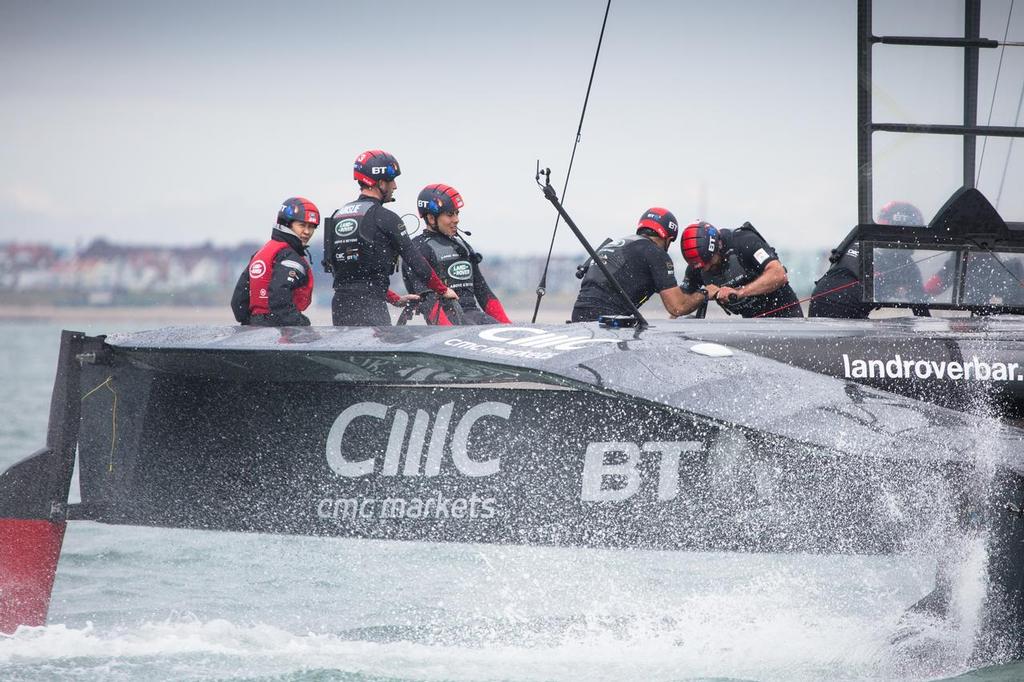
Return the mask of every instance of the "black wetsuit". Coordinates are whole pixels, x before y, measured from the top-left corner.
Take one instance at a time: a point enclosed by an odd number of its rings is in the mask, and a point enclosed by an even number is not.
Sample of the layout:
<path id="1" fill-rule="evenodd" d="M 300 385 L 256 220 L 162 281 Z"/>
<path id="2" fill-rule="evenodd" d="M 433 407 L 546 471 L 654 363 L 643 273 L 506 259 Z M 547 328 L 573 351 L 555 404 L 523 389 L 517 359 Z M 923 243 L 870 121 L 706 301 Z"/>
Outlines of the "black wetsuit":
<path id="1" fill-rule="evenodd" d="M 458 303 L 462 313 L 462 321 L 450 320 L 439 307 L 436 295 L 428 295 L 419 308 L 430 323 L 475 324 L 490 324 L 510 322 L 501 304 L 488 285 L 479 267 L 482 258 L 459 236 L 452 238 L 433 230 L 426 230 L 413 239 L 413 243 L 444 283 L 459 295 Z M 420 293 L 426 289 L 424 282 L 412 270 L 407 263 L 402 263 L 403 277 L 407 290 L 411 293 Z"/>
<path id="2" fill-rule="evenodd" d="M 632 235 L 608 242 L 597 250 L 598 255 L 630 299 L 638 308 L 655 293 L 677 286 L 673 262 L 667 252 L 647 237 L 640 235 Z M 571 322 L 598 320 L 599 315 L 628 315 L 632 313 L 604 276 L 599 267 L 591 264 L 585 275 L 572 312 Z"/>
<path id="3" fill-rule="evenodd" d="M 769 263 L 779 260 L 775 251 L 749 223 L 737 229 L 719 229 L 723 246 L 724 263 L 714 272 L 703 271 L 688 265 L 680 289 L 689 294 L 696 293 L 707 284 L 713 284 L 719 287 L 739 288 L 757 279 Z M 759 316 L 768 317 L 804 317 L 799 301 L 792 287 L 788 283 L 774 291 L 764 294 L 740 298 L 733 302 L 717 300 L 727 312 L 741 315 L 746 318 Z"/>
<path id="4" fill-rule="evenodd" d="M 398 256 L 435 292 L 444 293 L 444 285 L 412 243 L 401 219 L 397 214 L 383 207 L 381 200 L 361 194 L 357 199 L 337 210 L 325 225 L 325 269 L 334 275 L 333 287 L 335 291 L 332 301 L 332 316 L 334 325 L 357 326 L 386 326 L 392 324 L 386 302 L 390 275 L 396 270 Z"/>
<path id="5" fill-rule="evenodd" d="M 266 269 L 270 271 L 266 288 L 265 304 L 261 300 L 259 311 L 252 308 L 253 299 L 260 300 L 259 296 L 253 297 L 251 293 L 252 274 L 258 272 L 252 268 L 252 259 L 239 276 L 231 298 L 231 307 L 236 320 L 242 325 L 267 326 L 310 326 L 310 320 L 301 312 L 299 305 L 308 306 L 312 290 L 312 271 L 307 259 L 308 253 L 298 236 L 274 228 L 271 240 L 253 258 L 266 251 L 275 242 L 282 242 L 286 245 L 275 253 L 272 262 L 261 265 L 260 274 Z"/>

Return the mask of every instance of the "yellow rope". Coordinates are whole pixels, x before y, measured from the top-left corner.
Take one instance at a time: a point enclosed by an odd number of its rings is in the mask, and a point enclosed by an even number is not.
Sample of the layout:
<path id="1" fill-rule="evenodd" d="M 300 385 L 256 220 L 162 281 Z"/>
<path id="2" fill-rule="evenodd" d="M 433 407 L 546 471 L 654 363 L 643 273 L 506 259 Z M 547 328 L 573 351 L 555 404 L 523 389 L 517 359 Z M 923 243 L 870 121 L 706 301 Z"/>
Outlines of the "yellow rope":
<path id="1" fill-rule="evenodd" d="M 106 378 L 103 382 L 95 387 L 84 395 L 81 400 L 83 401 L 101 388 L 106 387 L 113 395 L 112 418 L 112 428 L 111 445 L 108 466 L 108 472 L 112 472 L 113 468 L 113 458 L 117 438 L 116 427 L 116 416 L 118 396 L 111 384 L 112 375 Z"/>

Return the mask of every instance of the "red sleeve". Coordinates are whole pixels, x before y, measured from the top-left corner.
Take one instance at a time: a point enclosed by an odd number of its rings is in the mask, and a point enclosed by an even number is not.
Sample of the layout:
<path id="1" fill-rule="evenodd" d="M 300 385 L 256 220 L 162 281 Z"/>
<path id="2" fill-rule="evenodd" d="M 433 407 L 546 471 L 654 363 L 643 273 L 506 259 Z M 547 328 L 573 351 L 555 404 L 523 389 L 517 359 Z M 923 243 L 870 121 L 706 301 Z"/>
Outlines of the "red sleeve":
<path id="1" fill-rule="evenodd" d="M 447 317 L 441 305 L 440 301 L 435 302 L 430 312 L 429 319 L 435 320 L 437 325 L 444 326 L 453 326 L 451 321 Z"/>
<path id="2" fill-rule="evenodd" d="M 395 292 L 389 289 L 388 289 L 386 293 L 386 298 L 387 302 L 393 305 L 397 305 L 401 302 L 401 297 Z"/>
<path id="3" fill-rule="evenodd" d="M 512 322 L 507 316 L 500 302 L 497 298 L 493 298 L 488 301 L 484 307 L 485 312 L 500 323 L 511 324 Z"/>
<path id="4" fill-rule="evenodd" d="M 442 296 L 446 292 L 448 288 L 431 267 L 431 272 L 430 277 L 427 282 L 427 287 Z"/>

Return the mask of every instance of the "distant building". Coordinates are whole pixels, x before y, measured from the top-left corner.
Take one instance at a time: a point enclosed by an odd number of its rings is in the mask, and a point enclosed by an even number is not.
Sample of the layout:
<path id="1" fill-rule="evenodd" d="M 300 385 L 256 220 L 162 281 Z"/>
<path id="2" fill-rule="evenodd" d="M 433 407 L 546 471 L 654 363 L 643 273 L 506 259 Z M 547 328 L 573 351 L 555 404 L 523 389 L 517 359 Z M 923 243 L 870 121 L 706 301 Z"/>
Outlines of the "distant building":
<path id="1" fill-rule="evenodd" d="M 237 278 L 260 245 L 254 242 L 231 247 L 218 247 L 208 243 L 182 247 L 121 245 L 97 238 L 77 252 L 63 251 L 47 245 L 15 243 L 0 244 L 0 302 L 41 302 L 83 305 L 226 305 Z M 483 264 L 483 270 L 492 289 L 502 298 L 515 297 L 532 301 L 544 270 L 544 257 L 488 255 Z M 827 269 L 827 252 L 781 252 L 795 289 L 800 293 L 810 293 L 814 280 Z M 575 277 L 577 267 L 586 257 L 581 253 L 577 256 L 554 256 L 549 264 L 545 293 L 558 297 L 574 296 L 581 282 Z M 322 250 L 315 241 L 310 250 L 316 281 L 315 293 L 318 305 L 327 305 L 332 293 L 330 276 L 322 271 Z M 400 276 L 392 278 L 392 289 L 404 291 Z"/>

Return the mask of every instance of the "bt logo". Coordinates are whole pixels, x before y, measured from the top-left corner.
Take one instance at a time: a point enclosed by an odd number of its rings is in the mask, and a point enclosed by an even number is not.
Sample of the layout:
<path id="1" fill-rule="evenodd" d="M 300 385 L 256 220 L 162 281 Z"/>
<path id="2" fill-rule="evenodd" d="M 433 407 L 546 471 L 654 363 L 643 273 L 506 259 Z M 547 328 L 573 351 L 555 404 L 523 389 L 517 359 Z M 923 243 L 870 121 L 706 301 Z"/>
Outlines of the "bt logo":
<path id="1" fill-rule="evenodd" d="M 630 498 L 638 492 L 641 484 L 641 474 L 638 467 L 642 454 L 652 453 L 660 456 L 658 479 L 657 500 L 664 501 L 675 499 L 679 492 L 679 479 L 680 459 L 683 452 L 702 452 L 705 446 L 699 441 L 650 441 L 639 445 L 633 442 L 598 442 L 589 444 L 585 453 L 581 489 L 581 500 L 589 502 L 620 502 Z M 605 460 L 607 453 L 625 454 L 625 460 L 616 464 L 607 464 Z M 625 480 L 625 485 L 620 487 L 605 487 L 605 479 L 612 476 Z"/>

